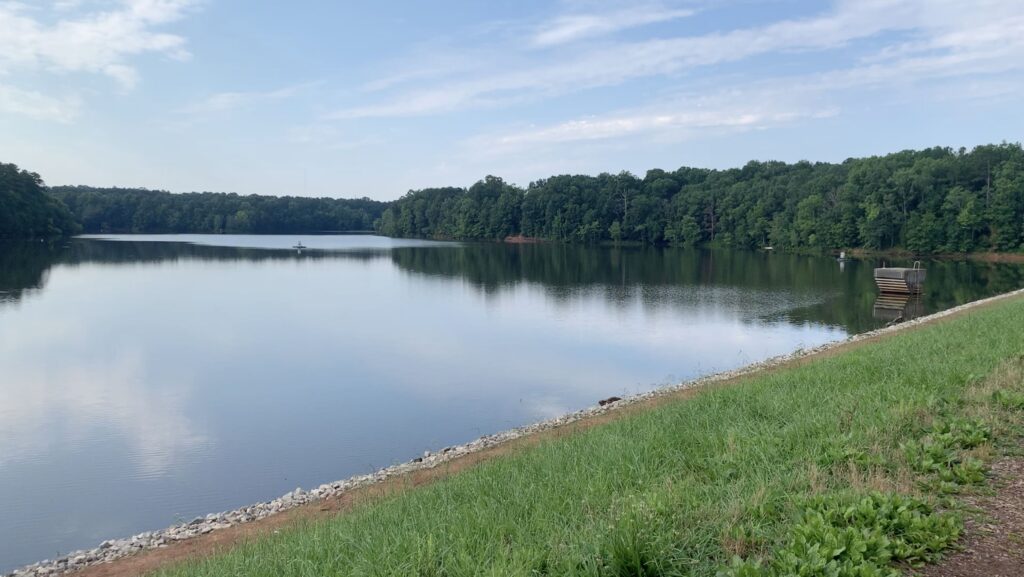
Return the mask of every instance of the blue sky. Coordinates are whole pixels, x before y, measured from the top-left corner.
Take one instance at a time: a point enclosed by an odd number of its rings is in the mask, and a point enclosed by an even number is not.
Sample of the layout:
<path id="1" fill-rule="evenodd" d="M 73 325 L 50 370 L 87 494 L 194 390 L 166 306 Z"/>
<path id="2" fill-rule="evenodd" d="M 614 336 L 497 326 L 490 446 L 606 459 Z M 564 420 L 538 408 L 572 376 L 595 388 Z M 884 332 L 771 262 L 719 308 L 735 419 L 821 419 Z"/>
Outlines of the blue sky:
<path id="1" fill-rule="evenodd" d="M 756 159 L 841 161 L 846 158 L 935 145 L 962 146 L 1020 140 L 1024 123 L 1024 8 L 1019 0 L 851 0 L 807 3 L 795 0 L 565 1 L 444 0 L 392 2 L 205 0 L 0 0 L 0 159 L 41 173 L 48 183 L 346 197 L 396 198 L 410 188 L 469 184 L 490 173 L 522 185 L 553 174 L 632 171 L 683 166 L 731 167 Z"/>

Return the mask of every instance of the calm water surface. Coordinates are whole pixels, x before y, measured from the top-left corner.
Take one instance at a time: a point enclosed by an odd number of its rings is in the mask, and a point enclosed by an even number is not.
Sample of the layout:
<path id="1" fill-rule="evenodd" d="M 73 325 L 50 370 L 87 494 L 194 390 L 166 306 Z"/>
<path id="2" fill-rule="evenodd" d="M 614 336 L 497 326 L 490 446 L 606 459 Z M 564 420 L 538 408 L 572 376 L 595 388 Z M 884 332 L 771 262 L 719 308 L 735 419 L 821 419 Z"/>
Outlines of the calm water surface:
<path id="1" fill-rule="evenodd" d="M 544 245 L 459 244 L 393 240 L 371 236 L 302 237 L 309 250 L 295 252 L 296 237 L 187 235 L 78 238 L 65 245 L 0 244 L 0 572 L 113 538 L 159 528 L 206 513 L 234 508 L 410 459 L 424 452 L 595 404 L 599 398 L 638 392 L 876 328 L 898 315 L 924 314 L 1024 285 L 1024 268 L 1008 265 L 928 261 L 927 293 L 917 302 L 877 303 L 871 272 L 875 262 L 760 253 L 641 248 L 621 249 Z"/>

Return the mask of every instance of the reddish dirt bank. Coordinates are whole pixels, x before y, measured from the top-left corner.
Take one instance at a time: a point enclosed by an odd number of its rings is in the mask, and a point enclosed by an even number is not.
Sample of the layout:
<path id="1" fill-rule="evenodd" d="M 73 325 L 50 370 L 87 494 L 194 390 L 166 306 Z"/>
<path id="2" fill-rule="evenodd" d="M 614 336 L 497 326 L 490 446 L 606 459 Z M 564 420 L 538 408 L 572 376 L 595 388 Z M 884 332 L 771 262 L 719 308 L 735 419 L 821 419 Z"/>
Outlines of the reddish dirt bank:
<path id="1" fill-rule="evenodd" d="M 504 239 L 504 243 L 517 244 L 536 244 L 544 242 L 544 240 L 539 238 L 533 237 L 529 237 L 521 235 L 517 235 L 513 236 L 509 236 Z"/>

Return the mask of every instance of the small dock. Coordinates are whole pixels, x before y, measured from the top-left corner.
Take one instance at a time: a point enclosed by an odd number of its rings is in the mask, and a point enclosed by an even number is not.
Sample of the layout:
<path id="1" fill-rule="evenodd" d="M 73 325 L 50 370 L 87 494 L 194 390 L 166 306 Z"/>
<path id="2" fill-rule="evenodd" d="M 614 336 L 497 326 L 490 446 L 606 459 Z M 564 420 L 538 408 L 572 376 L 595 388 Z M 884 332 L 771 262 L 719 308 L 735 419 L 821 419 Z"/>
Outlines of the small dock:
<path id="1" fill-rule="evenodd" d="M 911 294 L 920 294 L 926 278 L 926 272 L 919 261 L 914 263 L 913 268 L 893 267 L 883 267 L 874 269 L 874 277 L 876 284 L 882 293 Z"/>

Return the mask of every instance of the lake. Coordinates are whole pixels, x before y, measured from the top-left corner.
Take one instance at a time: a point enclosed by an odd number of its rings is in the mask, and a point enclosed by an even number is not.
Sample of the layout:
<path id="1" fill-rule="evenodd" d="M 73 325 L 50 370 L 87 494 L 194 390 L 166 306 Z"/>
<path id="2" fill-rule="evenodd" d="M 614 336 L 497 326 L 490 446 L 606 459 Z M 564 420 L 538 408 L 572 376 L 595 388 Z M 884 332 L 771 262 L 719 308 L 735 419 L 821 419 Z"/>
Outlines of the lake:
<path id="1" fill-rule="evenodd" d="M 302 236 L 307 251 L 292 250 L 297 237 L 175 235 L 80 238 L 54 246 L 43 243 L 0 244 L 0 567 L 0 572 L 98 543 L 260 501 L 407 460 L 433 450 L 589 406 L 605 397 L 640 392 L 877 328 L 897 316 L 913 317 L 1024 286 L 1022 266 L 971 262 L 929 262 L 925 295 L 916 300 L 876 302 L 872 261 L 737 251 L 426 242 L 367 236 Z"/>

